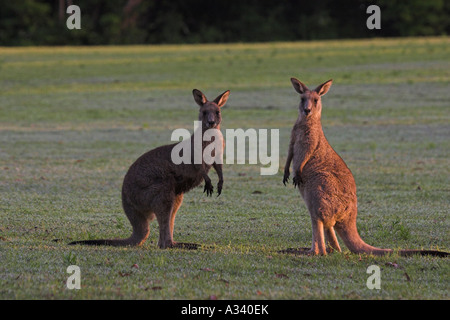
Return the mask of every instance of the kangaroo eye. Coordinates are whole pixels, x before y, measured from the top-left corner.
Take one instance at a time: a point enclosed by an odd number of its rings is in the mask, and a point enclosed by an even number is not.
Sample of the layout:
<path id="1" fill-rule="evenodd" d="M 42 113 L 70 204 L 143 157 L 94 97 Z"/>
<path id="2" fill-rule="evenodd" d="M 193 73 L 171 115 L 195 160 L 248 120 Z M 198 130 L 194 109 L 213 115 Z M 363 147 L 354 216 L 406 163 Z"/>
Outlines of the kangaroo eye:
<path id="1" fill-rule="evenodd" d="M 216 115 L 219 116 L 220 114 L 220 112 L 218 111 L 216 111 Z"/>
<path id="2" fill-rule="evenodd" d="M 207 112 L 205 111 L 203 111 L 203 116 L 206 116 Z"/>
<path id="3" fill-rule="evenodd" d="M 316 99 L 315 97 L 314 102 L 317 103 L 318 101 L 317 97 Z"/>
<path id="4" fill-rule="evenodd" d="M 301 98 L 301 102 L 305 102 L 306 99 L 303 97 Z"/>

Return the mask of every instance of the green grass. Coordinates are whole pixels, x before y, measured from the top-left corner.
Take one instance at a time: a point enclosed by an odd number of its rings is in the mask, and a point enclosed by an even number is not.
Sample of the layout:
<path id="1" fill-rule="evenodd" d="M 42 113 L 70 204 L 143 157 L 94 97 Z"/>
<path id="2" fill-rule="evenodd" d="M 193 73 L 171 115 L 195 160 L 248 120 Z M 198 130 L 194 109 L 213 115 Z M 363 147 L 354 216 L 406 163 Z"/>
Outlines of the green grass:
<path id="1" fill-rule="evenodd" d="M 174 128 L 192 128 L 198 113 L 191 94 L 193 87 L 201 90 L 211 99 L 229 88 L 232 95 L 223 111 L 223 128 L 264 128 L 280 130 L 280 170 L 284 164 L 290 131 L 296 118 L 298 98 L 289 81 L 293 75 L 312 87 L 333 77 L 333 87 L 323 99 L 323 126 L 328 139 L 353 172 L 358 188 L 359 211 L 358 228 L 366 242 L 380 247 L 450 249 L 449 225 L 450 127 L 449 100 L 450 39 L 446 38 L 403 39 L 250 44 L 163 46 L 29 48 L 0 48 L 0 299 L 207 299 L 213 295 L 220 299 L 449 299 L 450 279 L 450 260 L 430 257 L 378 257 L 350 254 L 341 241 L 344 252 L 323 257 L 308 257 L 278 254 L 277 249 L 310 245 L 311 233 L 309 214 L 297 191 L 282 184 L 282 169 L 276 176 L 259 176 L 259 165 L 224 165 L 225 184 L 221 197 L 206 198 L 200 187 L 186 194 L 175 223 L 175 239 L 182 242 L 195 242 L 205 245 L 200 251 L 161 250 L 156 247 L 158 232 L 157 222 L 152 222 L 150 237 L 141 248 L 125 248 L 66 246 L 69 241 L 94 238 L 127 237 L 131 231 L 120 202 L 121 183 L 128 166 L 145 151 L 168 142 Z M 374 264 L 381 267 L 381 291 L 366 288 L 367 267 Z M 66 267 L 77 264 L 81 270 L 81 290 L 68 290 Z M 216 182 L 216 175 L 212 171 L 209 176 Z"/>

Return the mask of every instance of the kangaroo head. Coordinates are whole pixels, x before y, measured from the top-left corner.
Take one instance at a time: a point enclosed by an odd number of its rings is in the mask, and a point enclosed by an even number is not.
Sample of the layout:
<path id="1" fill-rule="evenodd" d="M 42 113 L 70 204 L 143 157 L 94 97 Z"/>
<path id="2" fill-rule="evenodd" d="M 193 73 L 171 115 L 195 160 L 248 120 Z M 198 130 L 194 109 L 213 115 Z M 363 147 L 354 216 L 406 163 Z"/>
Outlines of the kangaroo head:
<path id="1" fill-rule="evenodd" d="M 316 118 L 320 119 L 322 108 L 321 100 L 321 96 L 327 93 L 332 83 L 332 79 L 327 81 L 319 86 L 313 90 L 309 90 L 307 86 L 295 78 L 291 78 L 291 81 L 294 88 L 301 96 L 301 101 L 299 107 L 299 116 L 300 120 L 305 119 Z"/>
<path id="2" fill-rule="evenodd" d="M 208 101 L 204 94 L 200 91 L 194 88 L 193 93 L 194 99 L 200 107 L 199 112 L 199 121 L 202 121 L 202 125 L 203 129 L 218 128 L 220 127 L 221 119 L 221 113 L 220 109 L 226 102 L 230 93 L 229 89 L 220 95 L 212 101 Z"/>

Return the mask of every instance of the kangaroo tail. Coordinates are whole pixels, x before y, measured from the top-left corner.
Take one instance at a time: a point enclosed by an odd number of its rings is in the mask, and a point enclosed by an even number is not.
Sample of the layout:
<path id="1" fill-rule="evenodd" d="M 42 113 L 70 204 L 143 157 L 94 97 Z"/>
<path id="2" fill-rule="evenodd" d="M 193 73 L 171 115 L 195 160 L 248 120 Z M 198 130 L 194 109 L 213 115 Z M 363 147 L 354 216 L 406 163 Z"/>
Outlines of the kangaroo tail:
<path id="1" fill-rule="evenodd" d="M 421 256 L 427 255 L 441 257 L 448 257 L 449 253 L 447 252 L 435 250 L 399 250 L 399 252 L 398 252 L 400 256 L 410 256 L 418 254 L 419 255 L 423 255 Z"/>
<path id="2" fill-rule="evenodd" d="M 149 234 L 149 229 L 148 222 L 141 224 L 135 224 L 133 227 L 133 231 L 132 235 L 128 238 L 124 239 L 107 239 L 93 240 L 89 240 L 75 241 L 68 244 L 70 245 L 75 245 L 79 244 L 84 245 L 98 245 L 121 246 L 138 246 L 144 243 L 147 238 Z"/>
<path id="3" fill-rule="evenodd" d="M 336 226 L 336 230 L 338 234 L 342 239 L 349 250 L 354 253 L 365 253 L 377 255 L 383 255 L 394 252 L 392 249 L 384 249 L 371 246 L 364 242 L 360 236 L 357 230 L 356 225 L 356 221 L 340 226 Z"/>
<path id="4" fill-rule="evenodd" d="M 128 216 L 133 229 L 132 234 L 129 238 L 121 239 L 108 239 L 92 240 L 88 240 L 74 241 L 69 243 L 69 245 L 98 245 L 121 246 L 138 246 L 144 243 L 148 236 L 150 231 L 149 226 L 149 219 L 145 216 L 138 215 L 130 213 L 126 215 Z"/>
<path id="5" fill-rule="evenodd" d="M 351 252 L 356 253 L 364 253 L 376 255 L 384 255 L 395 252 L 391 249 L 384 249 L 371 246 L 365 243 L 361 238 L 358 232 L 356 227 L 356 223 L 352 223 L 345 226 L 335 227 L 338 234 L 343 240 L 346 245 Z M 401 256 L 423 255 L 427 255 L 441 257 L 446 257 L 450 254 L 444 251 L 432 250 L 399 250 L 398 253 Z"/>

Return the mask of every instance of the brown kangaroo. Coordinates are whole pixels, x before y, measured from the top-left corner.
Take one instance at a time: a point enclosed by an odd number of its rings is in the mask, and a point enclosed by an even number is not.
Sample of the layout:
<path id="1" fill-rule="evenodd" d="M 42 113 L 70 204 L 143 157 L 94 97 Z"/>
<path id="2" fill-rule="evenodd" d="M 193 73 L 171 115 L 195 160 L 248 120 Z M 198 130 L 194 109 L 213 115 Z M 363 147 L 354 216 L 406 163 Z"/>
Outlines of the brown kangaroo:
<path id="1" fill-rule="evenodd" d="M 356 185 L 352 173 L 340 156 L 333 149 L 328 142 L 323 132 L 321 122 L 322 103 L 321 98 L 331 87 L 332 79 L 311 90 L 297 79 L 291 78 L 292 85 L 301 96 L 301 101 L 299 107 L 299 114 L 292 130 L 287 158 L 284 171 L 283 183 L 286 185 L 290 175 L 289 168 L 292 161 L 294 174 L 293 181 L 294 187 L 298 187 L 310 213 L 312 224 L 312 248 L 307 251 L 289 249 L 284 252 L 294 252 L 318 255 L 326 255 L 325 238 L 330 247 L 329 251 L 336 250 L 341 251 L 336 235 L 335 230 L 351 252 L 381 255 L 393 252 L 393 249 L 383 249 L 371 246 L 365 243 L 358 233 L 356 224 L 357 212 L 357 206 Z M 399 255 L 426 254 L 446 257 L 449 253 L 433 250 L 400 250 Z"/>
<path id="2" fill-rule="evenodd" d="M 223 184 L 222 163 L 206 164 L 202 155 L 201 164 L 195 164 L 194 157 L 194 134 L 190 140 L 184 140 L 190 143 L 191 153 L 191 159 L 190 164 L 183 163 L 174 164 L 172 160 L 172 150 L 178 143 L 158 147 L 144 154 L 133 163 L 124 178 L 122 189 L 122 206 L 132 226 L 132 235 L 126 239 L 87 240 L 71 242 L 70 244 L 101 245 L 123 246 L 140 245 L 146 240 L 149 234 L 149 224 L 156 216 L 159 226 L 159 239 L 158 244 L 159 248 L 182 247 L 194 250 L 198 245 L 194 244 L 179 243 L 173 242 L 173 233 L 175 216 L 182 203 L 184 194 L 198 185 L 204 180 L 205 184 L 204 191 L 210 197 L 213 192 L 213 186 L 207 174 L 212 165 L 218 174 L 217 194 L 221 194 Z M 227 100 L 231 91 L 226 91 L 210 102 L 201 91 L 193 89 L 194 100 L 200 106 L 198 118 L 202 125 L 198 128 L 202 134 L 209 129 L 215 129 L 220 130 L 221 116 L 221 108 Z M 202 151 L 212 142 L 202 140 Z"/>

